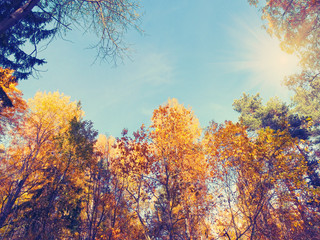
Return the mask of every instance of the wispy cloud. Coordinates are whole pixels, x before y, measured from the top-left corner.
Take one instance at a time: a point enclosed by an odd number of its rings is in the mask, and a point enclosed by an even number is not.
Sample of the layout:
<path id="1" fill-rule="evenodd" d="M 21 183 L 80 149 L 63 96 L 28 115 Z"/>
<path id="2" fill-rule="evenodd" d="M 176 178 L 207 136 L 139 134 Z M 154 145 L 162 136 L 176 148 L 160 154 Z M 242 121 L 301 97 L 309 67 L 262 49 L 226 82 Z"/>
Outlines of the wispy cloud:
<path id="1" fill-rule="evenodd" d="M 141 113 L 145 116 L 149 118 L 151 117 L 154 110 L 154 109 L 142 107 L 140 110 Z"/>
<path id="2" fill-rule="evenodd" d="M 174 77 L 174 65 L 167 54 L 155 52 L 150 52 L 145 54 L 124 66 L 120 66 L 116 69 L 112 69 L 111 75 L 107 76 L 109 82 L 111 78 L 112 84 L 104 86 L 104 92 L 101 97 L 102 99 L 102 104 L 106 107 L 123 102 L 128 101 L 132 102 L 140 98 L 144 95 L 149 95 L 158 92 L 160 88 L 172 84 Z"/>
<path id="3" fill-rule="evenodd" d="M 155 86 L 172 83 L 173 79 L 173 67 L 168 55 L 159 53 L 150 53 L 141 59 L 136 60 L 138 61 L 133 70 L 133 74 L 134 78 L 132 80 L 140 84 L 149 84 Z"/>

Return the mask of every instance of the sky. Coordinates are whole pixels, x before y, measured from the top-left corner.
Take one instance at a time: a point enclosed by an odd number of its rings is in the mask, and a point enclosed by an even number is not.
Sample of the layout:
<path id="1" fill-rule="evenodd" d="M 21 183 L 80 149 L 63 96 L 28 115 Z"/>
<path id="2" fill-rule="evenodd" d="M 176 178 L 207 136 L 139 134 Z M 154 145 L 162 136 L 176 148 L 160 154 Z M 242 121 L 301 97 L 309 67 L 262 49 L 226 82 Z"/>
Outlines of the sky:
<path id="1" fill-rule="evenodd" d="M 238 115 L 232 108 L 232 103 L 244 93 L 254 94 L 259 93 L 264 100 L 277 96 L 285 101 L 289 101 L 290 93 L 281 83 L 284 76 L 295 72 L 297 68 L 297 61 L 293 56 L 282 52 L 276 39 L 271 38 L 262 27 L 259 10 L 248 4 L 246 0 L 141 0 L 143 15 L 141 21 L 142 34 L 130 29 L 124 39 L 130 44 L 130 58 L 115 66 L 111 63 L 98 61 L 94 63 L 96 51 L 88 48 L 94 39 L 94 35 L 85 35 L 77 29 L 70 32 L 63 39 L 57 38 L 45 49 L 38 54 L 49 62 L 40 68 L 41 72 L 39 77 L 20 82 L 19 88 L 23 91 L 25 99 L 32 98 L 37 91 L 53 92 L 57 91 L 71 97 L 71 101 L 80 101 L 85 114 L 85 119 L 93 121 L 95 127 L 100 133 L 119 137 L 125 127 L 131 132 L 138 129 L 142 124 L 149 125 L 153 110 L 166 103 L 169 98 L 175 98 L 186 107 L 191 107 L 204 129 L 213 120 L 220 123 L 226 120 L 237 121 Z"/>

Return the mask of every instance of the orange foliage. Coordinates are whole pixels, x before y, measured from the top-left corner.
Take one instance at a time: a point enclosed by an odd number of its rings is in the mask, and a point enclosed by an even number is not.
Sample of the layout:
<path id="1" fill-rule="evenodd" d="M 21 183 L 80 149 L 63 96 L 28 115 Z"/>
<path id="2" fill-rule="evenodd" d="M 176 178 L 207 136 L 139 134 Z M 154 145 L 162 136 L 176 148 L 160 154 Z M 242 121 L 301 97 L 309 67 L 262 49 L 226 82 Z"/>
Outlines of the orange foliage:
<path id="1" fill-rule="evenodd" d="M 0 136 L 2 133 L 3 135 L 6 128 L 9 125 L 16 127 L 18 127 L 19 123 L 21 119 L 25 113 L 27 108 L 27 103 L 23 100 L 21 91 L 20 91 L 15 87 L 18 85 L 15 80 L 15 79 L 12 75 L 14 70 L 4 69 L 0 67 L 0 86 L 4 91 L 10 99 L 13 105 L 13 107 L 9 107 L 1 108 L 0 106 Z"/>
<path id="2" fill-rule="evenodd" d="M 257 136 L 253 138 L 248 137 L 246 128 L 237 123 L 226 122 L 224 125 L 211 124 L 206 133 L 206 142 L 209 160 L 211 164 L 213 176 L 219 179 L 217 187 L 217 192 L 223 201 L 218 204 L 223 215 L 219 222 L 221 236 L 230 237 L 236 239 L 243 237 L 258 239 L 291 239 L 318 235 L 317 227 L 310 225 L 310 218 L 314 224 L 319 220 L 316 216 L 314 210 L 308 207 L 307 199 L 309 194 L 319 194 L 319 192 L 309 188 L 305 177 L 307 173 L 307 162 L 298 150 L 298 140 L 291 137 L 287 131 L 274 131 L 268 128 L 259 131 Z"/>

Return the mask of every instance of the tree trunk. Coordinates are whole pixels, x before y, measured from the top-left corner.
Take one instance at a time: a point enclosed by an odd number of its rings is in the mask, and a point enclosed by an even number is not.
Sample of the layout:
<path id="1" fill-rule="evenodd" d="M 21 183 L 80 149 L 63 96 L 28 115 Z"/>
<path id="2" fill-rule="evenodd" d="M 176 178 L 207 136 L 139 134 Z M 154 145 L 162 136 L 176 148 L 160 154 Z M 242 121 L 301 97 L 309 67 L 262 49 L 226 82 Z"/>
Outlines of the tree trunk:
<path id="1" fill-rule="evenodd" d="M 12 209 L 16 201 L 20 194 L 26 180 L 27 180 L 28 176 L 27 176 L 20 180 L 14 193 L 15 194 L 10 194 L 6 203 L 4 207 L 2 212 L 0 214 L 0 228 L 2 228 L 7 218 L 12 211 Z"/>

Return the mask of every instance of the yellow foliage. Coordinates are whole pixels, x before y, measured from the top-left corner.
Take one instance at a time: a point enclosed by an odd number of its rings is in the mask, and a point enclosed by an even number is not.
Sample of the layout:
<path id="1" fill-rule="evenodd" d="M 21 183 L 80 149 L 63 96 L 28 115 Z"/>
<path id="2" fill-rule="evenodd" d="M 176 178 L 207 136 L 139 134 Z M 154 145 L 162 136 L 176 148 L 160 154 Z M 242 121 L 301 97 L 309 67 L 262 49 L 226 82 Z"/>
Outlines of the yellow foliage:
<path id="1" fill-rule="evenodd" d="M 230 205 L 220 204 L 220 211 L 227 211 L 232 217 L 218 224 L 222 230 L 222 234 L 226 234 L 225 229 L 235 229 L 235 233 L 229 230 L 228 234 L 236 238 L 241 235 L 241 231 L 246 231 L 252 229 L 254 224 L 265 224 L 260 226 L 255 226 L 255 235 L 260 236 L 257 229 L 273 229 L 267 236 L 271 237 L 277 234 L 280 239 L 288 239 L 291 226 L 297 232 L 306 231 L 307 219 L 304 215 L 306 208 L 303 198 L 310 193 L 305 177 L 307 174 L 307 166 L 306 161 L 298 150 L 298 140 L 291 137 L 287 131 L 274 131 L 268 128 L 260 130 L 254 138 L 250 139 L 247 135 L 246 128 L 238 124 L 234 124 L 226 121 L 225 125 L 219 125 L 213 124 L 207 129 L 205 137 L 205 143 L 207 150 L 207 154 L 211 167 L 212 175 L 218 179 L 219 192 L 231 201 Z M 241 220 L 235 222 L 235 216 Z M 286 219 L 285 223 L 280 219 Z M 260 220 L 251 221 L 255 218 Z M 263 230 L 265 234 L 267 230 Z"/>
<path id="2" fill-rule="evenodd" d="M 28 106 L 30 109 L 31 114 L 32 122 L 39 124 L 44 128 L 49 128 L 57 132 L 60 131 L 65 131 L 69 124 L 69 123 L 74 117 L 79 120 L 84 114 L 77 102 L 71 102 L 70 97 L 64 96 L 64 93 L 55 92 L 51 93 L 41 92 L 37 92 L 33 98 L 28 100 Z"/>

